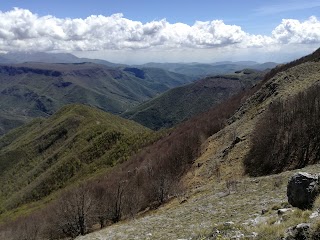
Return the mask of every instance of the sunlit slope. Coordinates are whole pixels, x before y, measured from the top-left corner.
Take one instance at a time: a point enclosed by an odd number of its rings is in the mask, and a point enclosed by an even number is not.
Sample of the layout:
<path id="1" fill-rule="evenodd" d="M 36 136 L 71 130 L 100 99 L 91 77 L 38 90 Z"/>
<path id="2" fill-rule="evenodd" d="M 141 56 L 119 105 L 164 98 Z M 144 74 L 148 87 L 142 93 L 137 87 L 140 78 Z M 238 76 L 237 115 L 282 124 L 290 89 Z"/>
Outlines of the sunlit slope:
<path id="1" fill-rule="evenodd" d="M 0 205 L 3 210 L 10 209 L 22 204 L 41 199 L 59 189 L 65 187 L 71 183 L 100 173 L 120 162 L 126 161 L 131 154 L 137 151 L 152 138 L 152 132 L 138 124 L 91 107 L 80 105 L 68 105 L 48 119 L 37 119 L 28 124 L 14 130 L 0 138 Z"/>

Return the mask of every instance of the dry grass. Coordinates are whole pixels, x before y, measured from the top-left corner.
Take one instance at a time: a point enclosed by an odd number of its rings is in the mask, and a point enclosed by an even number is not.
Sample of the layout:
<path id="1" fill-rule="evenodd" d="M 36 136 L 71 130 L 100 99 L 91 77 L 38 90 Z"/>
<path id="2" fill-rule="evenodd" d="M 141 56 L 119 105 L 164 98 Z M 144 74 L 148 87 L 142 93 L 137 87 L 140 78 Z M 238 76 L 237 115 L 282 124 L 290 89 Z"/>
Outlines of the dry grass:
<path id="1" fill-rule="evenodd" d="M 282 236 L 288 227 L 309 220 L 310 211 L 295 210 L 294 212 L 289 212 L 282 216 L 278 216 L 277 210 L 288 206 L 286 194 L 286 187 L 289 177 L 296 171 L 292 171 L 266 177 L 254 178 L 244 178 L 235 182 L 232 187 L 228 189 L 226 180 L 219 183 L 212 182 L 191 191 L 183 197 L 173 199 L 172 201 L 156 210 L 134 219 L 119 223 L 97 232 L 78 238 L 78 240 L 127 239 L 228 239 L 237 235 L 242 236 L 242 239 L 251 239 L 257 236 L 256 239 L 277 239 L 278 236 Z M 302 170 L 312 173 L 320 172 L 320 165 L 313 165 Z M 180 202 L 182 198 L 187 200 L 183 203 Z M 225 224 L 231 220 L 234 224 Z M 264 209 L 265 213 L 261 214 Z"/>
<path id="2" fill-rule="evenodd" d="M 243 160 L 250 149 L 251 143 L 251 137 L 255 128 L 256 123 L 263 117 L 265 110 L 269 104 L 279 99 L 285 100 L 289 97 L 297 94 L 307 89 L 313 85 L 319 83 L 320 75 L 320 62 L 308 62 L 292 68 L 284 72 L 280 72 L 273 78 L 262 86 L 260 90 L 247 100 L 231 119 L 229 125 L 208 139 L 203 148 L 203 154 L 196 160 L 193 170 L 186 176 L 185 180 L 192 189 L 196 185 L 202 184 L 212 179 L 216 179 L 214 170 L 217 162 L 220 168 L 220 176 L 223 181 L 232 178 L 242 178 L 244 170 L 243 167 Z M 242 141 L 231 147 L 235 137 L 239 137 Z M 272 92 L 269 85 L 276 85 L 276 91 Z M 263 97 L 263 101 L 259 100 Z"/>

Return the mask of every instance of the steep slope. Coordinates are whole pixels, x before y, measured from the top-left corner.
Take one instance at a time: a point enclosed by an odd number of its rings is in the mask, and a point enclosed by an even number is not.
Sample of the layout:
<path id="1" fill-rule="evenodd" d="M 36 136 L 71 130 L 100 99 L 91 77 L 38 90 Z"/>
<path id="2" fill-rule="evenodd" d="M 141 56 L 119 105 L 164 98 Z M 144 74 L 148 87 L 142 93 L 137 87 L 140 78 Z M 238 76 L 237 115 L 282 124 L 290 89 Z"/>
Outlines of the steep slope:
<path id="1" fill-rule="evenodd" d="M 104 171 L 120 162 L 124 161 L 132 154 L 137 151 L 152 138 L 152 132 L 138 124 L 121 118 L 91 107 L 80 105 L 68 105 L 48 119 L 36 119 L 28 124 L 14 130 L 0 138 L 0 208 L 2 212 L 16 207 L 22 204 L 42 199 L 60 188 L 64 188 L 71 183 L 88 177 Z"/>
<path id="2" fill-rule="evenodd" d="M 254 135 L 260 135 L 255 133 L 256 126 L 265 118 L 266 110 L 272 105 L 280 101 L 285 102 L 319 84 L 320 76 L 320 48 L 314 53 L 285 65 L 279 66 L 266 75 L 265 79 L 260 87 L 241 107 L 229 121 L 229 125 L 219 132 L 208 139 L 201 157 L 195 163 L 202 166 L 196 169 L 187 177 L 191 185 L 204 181 L 208 178 L 218 179 L 222 177 L 225 179 L 232 179 L 242 177 L 245 171 L 243 163 L 251 148 Z M 277 126 L 268 126 L 272 128 Z"/>
<path id="3" fill-rule="evenodd" d="M 14 127 L 35 117 L 45 117 L 51 115 L 62 106 L 69 103 L 80 103 L 94 106 L 112 113 L 118 114 L 164 91 L 169 89 L 191 81 L 192 79 L 188 77 L 163 70 L 155 72 L 154 70 L 140 70 L 145 74 L 143 78 L 136 76 L 129 71 L 116 68 L 112 68 L 91 63 L 65 64 L 25 63 L 26 64 L 6 65 L 0 65 L 0 135 Z M 13 123 L 10 119 L 14 119 Z"/>
<path id="4" fill-rule="evenodd" d="M 222 102 L 237 93 L 253 86 L 261 80 L 266 73 L 247 69 L 246 70 L 238 71 L 233 74 L 210 77 L 205 78 L 184 86 L 172 89 L 151 100 L 141 104 L 129 111 L 125 112 L 122 116 L 140 123 L 141 124 L 155 130 L 162 128 L 171 127 L 199 113 L 204 112 Z"/>

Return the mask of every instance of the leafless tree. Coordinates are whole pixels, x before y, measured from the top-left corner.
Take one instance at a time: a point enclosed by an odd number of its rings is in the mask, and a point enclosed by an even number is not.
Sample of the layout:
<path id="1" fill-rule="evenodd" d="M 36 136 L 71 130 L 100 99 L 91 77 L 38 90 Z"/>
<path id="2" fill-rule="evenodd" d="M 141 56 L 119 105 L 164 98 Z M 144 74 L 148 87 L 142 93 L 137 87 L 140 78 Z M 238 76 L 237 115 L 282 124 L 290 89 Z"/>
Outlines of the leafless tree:
<path id="1" fill-rule="evenodd" d="M 65 193 L 54 206 L 52 214 L 50 221 L 52 227 L 58 231 L 58 235 L 69 237 L 75 237 L 79 235 L 83 235 L 87 234 L 92 223 L 93 218 L 94 214 L 94 206 L 92 194 L 87 186 L 81 184 L 80 186 L 72 190 Z"/>

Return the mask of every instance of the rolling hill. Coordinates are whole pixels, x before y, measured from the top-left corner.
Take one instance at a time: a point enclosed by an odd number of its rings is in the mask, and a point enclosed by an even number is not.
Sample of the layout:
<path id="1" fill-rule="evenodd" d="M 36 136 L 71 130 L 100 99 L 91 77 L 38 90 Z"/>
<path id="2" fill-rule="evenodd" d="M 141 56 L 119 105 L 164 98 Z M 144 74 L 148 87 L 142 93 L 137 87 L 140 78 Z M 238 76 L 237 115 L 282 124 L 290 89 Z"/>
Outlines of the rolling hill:
<path id="1" fill-rule="evenodd" d="M 179 74 L 173 73 L 159 69 L 114 68 L 109 67 L 92 63 L 57 64 L 43 63 L 24 63 L 20 64 L 0 65 L 0 134 L 4 134 L 9 130 L 35 117 L 46 117 L 51 115 L 61 107 L 70 103 L 79 103 L 93 106 L 112 113 L 119 114 L 130 108 L 151 98 L 164 91 L 190 82 L 192 78 Z M 140 75 L 136 74 L 139 70 Z"/>
<path id="2" fill-rule="evenodd" d="M 40 200 L 58 190 L 76 182 L 106 171 L 119 163 L 124 161 L 154 138 L 151 131 L 132 121 L 127 120 L 88 106 L 71 104 L 64 107 L 48 119 L 36 119 L 25 125 L 14 130 L 0 138 L 0 205 L 1 213 L 27 203 Z"/>
<path id="3" fill-rule="evenodd" d="M 246 69 L 247 70 L 238 71 L 233 74 L 223 75 L 219 75 L 202 79 L 190 84 L 175 88 L 167 91 L 159 96 L 139 105 L 121 115 L 126 118 L 131 119 L 147 127 L 156 130 L 171 127 L 181 122 L 186 120 L 195 115 L 204 112 L 229 98 L 233 95 L 239 92 L 252 87 L 260 81 L 266 72 Z"/>

